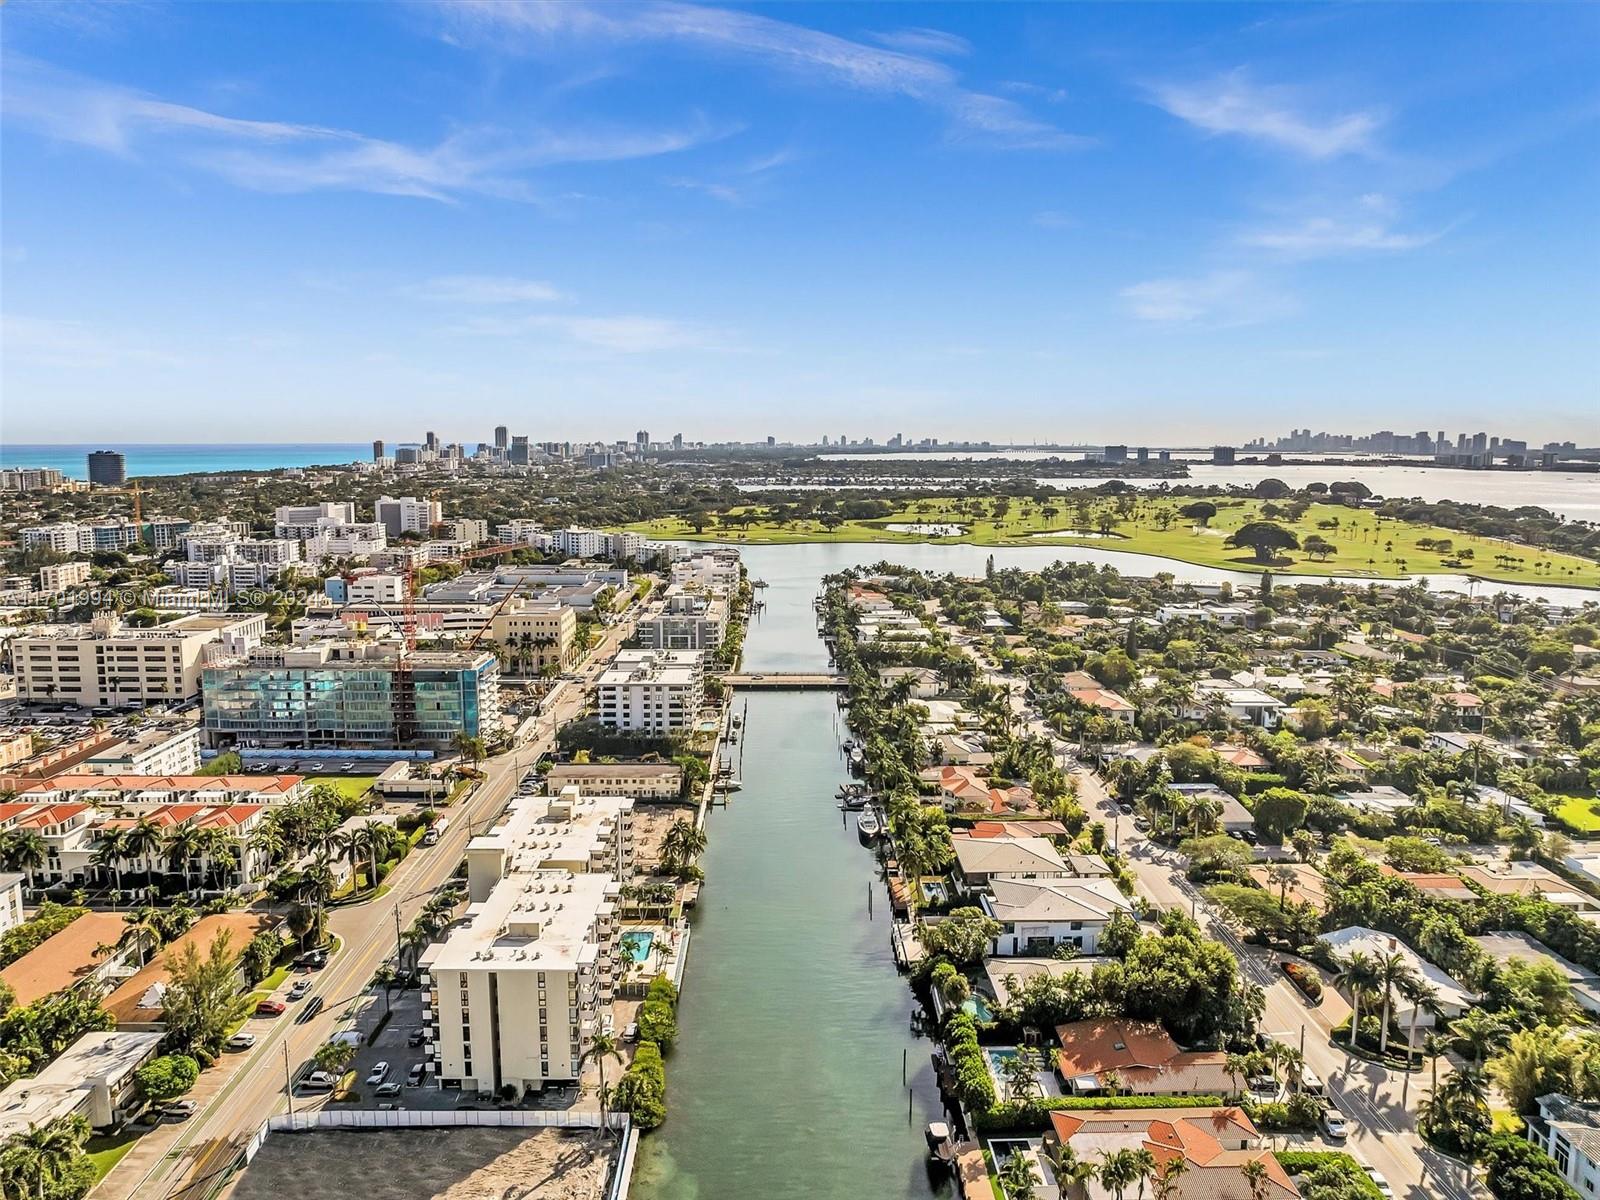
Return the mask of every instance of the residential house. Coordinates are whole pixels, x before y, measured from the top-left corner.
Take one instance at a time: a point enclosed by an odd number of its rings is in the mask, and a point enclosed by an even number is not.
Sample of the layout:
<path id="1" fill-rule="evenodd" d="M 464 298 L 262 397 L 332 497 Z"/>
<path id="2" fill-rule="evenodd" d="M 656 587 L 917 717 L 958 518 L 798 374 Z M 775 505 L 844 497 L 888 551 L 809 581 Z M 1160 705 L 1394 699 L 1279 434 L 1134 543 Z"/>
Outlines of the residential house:
<path id="1" fill-rule="evenodd" d="M 1055 1064 L 1067 1090 L 1075 1094 L 1095 1094 L 1113 1087 L 1120 1093 L 1138 1095 L 1224 1095 L 1241 1085 L 1226 1074 L 1227 1054 L 1217 1050 L 1183 1051 L 1159 1023 L 1123 1017 L 1102 1017 L 1065 1024 L 1056 1028 L 1059 1045 Z"/>
<path id="2" fill-rule="evenodd" d="M 1077 1110 L 1053 1113 L 1045 1144 L 1069 1146 L 1078 1161 L 1095 1164 L 1122 1150 L 1147 1152 L 1155 1162 L 1158 1178 L 1172 1172 L 1165 1200 L 1293 1200 L 1301 1193 L 1273 1152 L 1262 1146 L 1262 1138 L 1248 1116 L 1238 1107 L 1187 1107 L 1128 1110 Z M 1250 1162 L 1260 1162 L 1265 1170 L 1260 1190 L 1242 1170 Z M 1092 1177 L 1080 1195 L 1099 1200 L 1111 1195 Z"/>
<path id="3" fill-rule="evenodd" d="M 1137 711 L 1135 706 L 1115 691 L 1104 686 L 1091 675 L 1080 671 L 1072 671 L 1062 676 L 1062 687 L 1072 699 L 1078 703 L 1095 709 L 1100 715 L 1131 724 Z"/>
<path id="4" fill-rule="evenodd" d="M 1563 958 L 1529 935 L 1519 931 L 1497 931 L 1471 938 L 1497 963 L 1517 961 L 1532 965 L 1553 966 L 1570 985 L 1574 1001 L 1592 1016 L 1600 1013 L 1600 975 L 1580 967 Z"/>
<path id="5" fill-rule="evenodd" d="M 946 766 L 925 769 L 920 776 L 923 782 L 934 785 L 938 790 L 944 806 L 948 811 L 977 812 L 998 816 L 1034 810 L 1036 806 L 1031 789 L 1023 786 L 991 787 L 985 772 L 966 766 Z"/>
<path id="6" fill-rule="evenodd" d="M 191 945 L 203 956 L 208 954 L 216 938 L 227 935 L 231 952 L 238 953 L 258 934 L 274 928 L 280 919 L 266 913 L 242 911 L 203 917 L 189 930 L 171 943 L 136 973 L 119 984 L 105 999 L 103 1006 L 117 1022 L 118 1029 L 157 1030 L 162 1028 L 164 1009 L 163 999 L 170 976 L 170 964 Z M 236 984 L 241 990 L 246 982 L 241 974 Z"/>
<path id="7" fill-rule="evenodd" d="M 157 1056 L 163 1035 L 157 1032 L 94 1031 L 83 1035 L 35 1076 L 13 1080 L 0 1094 L 0 1142 L 67 1117 L 82 1116 L 93 1130 L 104 1131 L 121 1125 L 129 1116 L 138 1096 L 134 1073 Z"/>
<path id="8" fill-rule="evenodd" d="M 129 928 L 122 913 L 86 912 L 0 971 L 0 979 L 12 991 L 17 1007 L 24 1007 L 48 996 L 81 985 L 105 989 L 130 972 L 129 961 L 137 957 L 136 948 L 130 945 L 118 951 L 104 952 L 101 947 L 116 946 Z"/>
<path id="9" fill-rule="evenodd" d="M 1600 1102 L 1578 1102 L 1565 1094 L 1553 1093 L 1538 1097 L 1538 1116 L 1528 1119 L 1526 1133 L 1529 1141 L 1549 1155 L 1561 1176 L 1581 1196 L 1593 1196 L 1600 1187 Z"/>
<path id="10" fill-rule="evenodd" d="M 1102 877 L 1085 879 L 991 879 L 988 892 L 979 898 L 983 911 L 1000 924 L 1000 933 L 990 942 L 989 953 L 996 956 L 1020 955 L 1033 956 L 1051 954 L 1057 946 L 1069 946 L 1083 954 L 1095 954 L 1106 926 L 1117 913 L 1131 913 L 1131 905 L 1111 879 Z"/>
<path id="11" fill-rule="evenodd" d="M 964 891 L 975 892 L 990 887 L 996 880 L 1064 880 L 1074 878 L 1071 869 L 1048 839 L 1041 837 L 1015 838 L 977 838 L 958 834 L 951 837 L 956 857 L 955 872 L 958 884 Z"/>
<path id="12" fill-rule="evenodd" d="M 1548 902 L 1575 912 L 1600 913 L 1600 900 L 1575 888 L 1561 876 L 1537 863 L 1525 860 L 1513 860 L 1490 867 L 1473 865 L 1459 868 L 1458 873 L 1464 880 L 1496 895 L 1542 896 Z"/>
<path id="13" fill-rule="evenodd" d="M 1385 863 L 1379 863 L 1379 870 L 1390 877 L 1402 879 L 1413 886 L 1426 899 L 1443 901 L 1470 902 L 1478 899 L 1478 895 L 1458 876 L 1446 873 L 1430 873 L 1401 871 Z"/>
<path id="14" fill-rule="evenodd" d="M 1416 1046 L 1440 1018 L 1455 1019 L 1476 1003 L 1476 997 L 1461 984 L 1394 936 L 1362 926 L 1352 926 L 1320 935 L 1320 940 L 1326 943 L 1337 957 L 1342 958 L 1358 951 L 1372 958 L 1391 953 L 1399 953 L 1414 973 L 1433 986 L 1437 994 L 1434 1008 L 1424 1008 L 1416 1015 L 1415 1028 Z M 1413 1006 L 1401 995 L 1397 994 L 1392 1003 L 1392 1020 L 1399 1029 L 1412 1029 Z"/>

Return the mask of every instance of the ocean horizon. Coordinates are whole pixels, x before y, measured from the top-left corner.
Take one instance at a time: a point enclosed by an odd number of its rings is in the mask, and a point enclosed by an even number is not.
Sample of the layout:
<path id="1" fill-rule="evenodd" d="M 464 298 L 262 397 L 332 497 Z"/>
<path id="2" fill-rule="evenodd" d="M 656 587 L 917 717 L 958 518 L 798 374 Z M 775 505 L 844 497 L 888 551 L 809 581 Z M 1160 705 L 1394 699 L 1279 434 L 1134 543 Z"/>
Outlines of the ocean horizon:
<path id="1" fill-rule="evenodd" d="M 322 465 L 344 465 L 371 457 L 371 443 L 304 443 L 146 444 L 118 443 L 72 444 L 0 444 L 0 468 L 55 468 L 71 479 L 87 479 L 87 455 L 94 450 L 111 449 L 124 453 L 129 478 L 179 475 L 204 472 L 255 471 Z"/>

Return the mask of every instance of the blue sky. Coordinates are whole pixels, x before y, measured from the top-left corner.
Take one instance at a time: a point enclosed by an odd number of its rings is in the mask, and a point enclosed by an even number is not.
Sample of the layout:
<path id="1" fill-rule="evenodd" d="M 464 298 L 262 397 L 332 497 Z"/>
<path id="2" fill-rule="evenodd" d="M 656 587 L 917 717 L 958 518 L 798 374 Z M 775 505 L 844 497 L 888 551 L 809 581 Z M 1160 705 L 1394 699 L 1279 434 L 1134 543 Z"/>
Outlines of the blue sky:
<path id="1" fill-rule="evenodd" d="M 475 443 L 500 421 L 540 438 L 667 437 L 915 436 L 1163 442 L 1315 429 L 1463 429 L 1600 442 L 1600 8 L 1582 5 L 804 5 L 717 7 L 680 4 L 31 4 L 4 6 L 3 206 L 4 438 L 14 442 L 405 439 L 427 428 Z"/>

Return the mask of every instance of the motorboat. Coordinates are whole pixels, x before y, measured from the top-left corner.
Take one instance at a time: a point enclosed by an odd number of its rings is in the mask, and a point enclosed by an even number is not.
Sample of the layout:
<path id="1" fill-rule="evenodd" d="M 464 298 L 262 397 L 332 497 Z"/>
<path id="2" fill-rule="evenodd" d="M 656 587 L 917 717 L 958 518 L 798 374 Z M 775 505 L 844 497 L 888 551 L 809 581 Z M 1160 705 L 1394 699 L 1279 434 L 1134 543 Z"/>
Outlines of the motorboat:
<path id="1" fill-rule="evenodd" d="M 735 792 L 742 789 L 742 781 L 737 778 L 726 778 L 719 781 L 718 785 L 723 791 L 730 792 Z"/>
<path id="2" fill-rule="evenodd" d="M 863 809 L 858 819 L 858 833 L 861 838 L 868 841 L 875 840 L 882 831 L 882 825 L 876 810 L 869 807 Z"/>

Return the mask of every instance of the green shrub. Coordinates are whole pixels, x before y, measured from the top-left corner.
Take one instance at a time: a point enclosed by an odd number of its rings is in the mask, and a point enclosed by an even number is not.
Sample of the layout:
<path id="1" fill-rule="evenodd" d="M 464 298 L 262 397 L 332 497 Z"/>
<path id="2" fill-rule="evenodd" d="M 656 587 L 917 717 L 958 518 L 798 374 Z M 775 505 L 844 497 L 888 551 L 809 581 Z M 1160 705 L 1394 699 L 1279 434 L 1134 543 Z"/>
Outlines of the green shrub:
<path id="1" fill-rule="evenodd" d="M 654 1043 L 664 1052 L 670 1050 L 675 1041 L 677 1031 L 675 1012 L 670 1004 L 661 1000 L 647 999 L 637 1012 L 640 1040 Z"/>
<path id="2" fill-rule="evenodd" d="M 198 1077 L 199 1067 L 195 1059 L 184 1054 L 168 1054 L 155 1059 L 135 1072 L 135 1080 L 143 1093 L 150 1101 L 159 1102 L 174 1099 L 189 1091 Z"/>
<path id="3" fill-rule="evenodd" d="M 668 976 L 663 973 L 655 976 L 648 985 L 646 996 L 647 1000 L 659 1000 L 675 1007 L 678 997 L 677 989 Z"/>
<path id="4" fill-rule="evenodd" d="M 1278 1151 L 1276 1157 L 1287 1173 L 1293 1177 L 1302 1195 L 1311 1200 L 1320 1200 L 1321 1196 L 1340 1197 L 1359 1196 L 1382 1200 L 1382 1193 L 1353 1157 L 1341 1151 Z"/>
<path id="5" fill-rule="evenodd" d="M 641 1041 L 637 1048 L 633 1063 L 613 1090 L 612 1105 L 615 1110 L 631 1113 L 634 1121 L 642 1130 L 654 1129 L 662 1124 L 666 1116 L 665 1094 L 666 1080 L 664 1064 L 659 1046 L 651 1041 Z"/>

